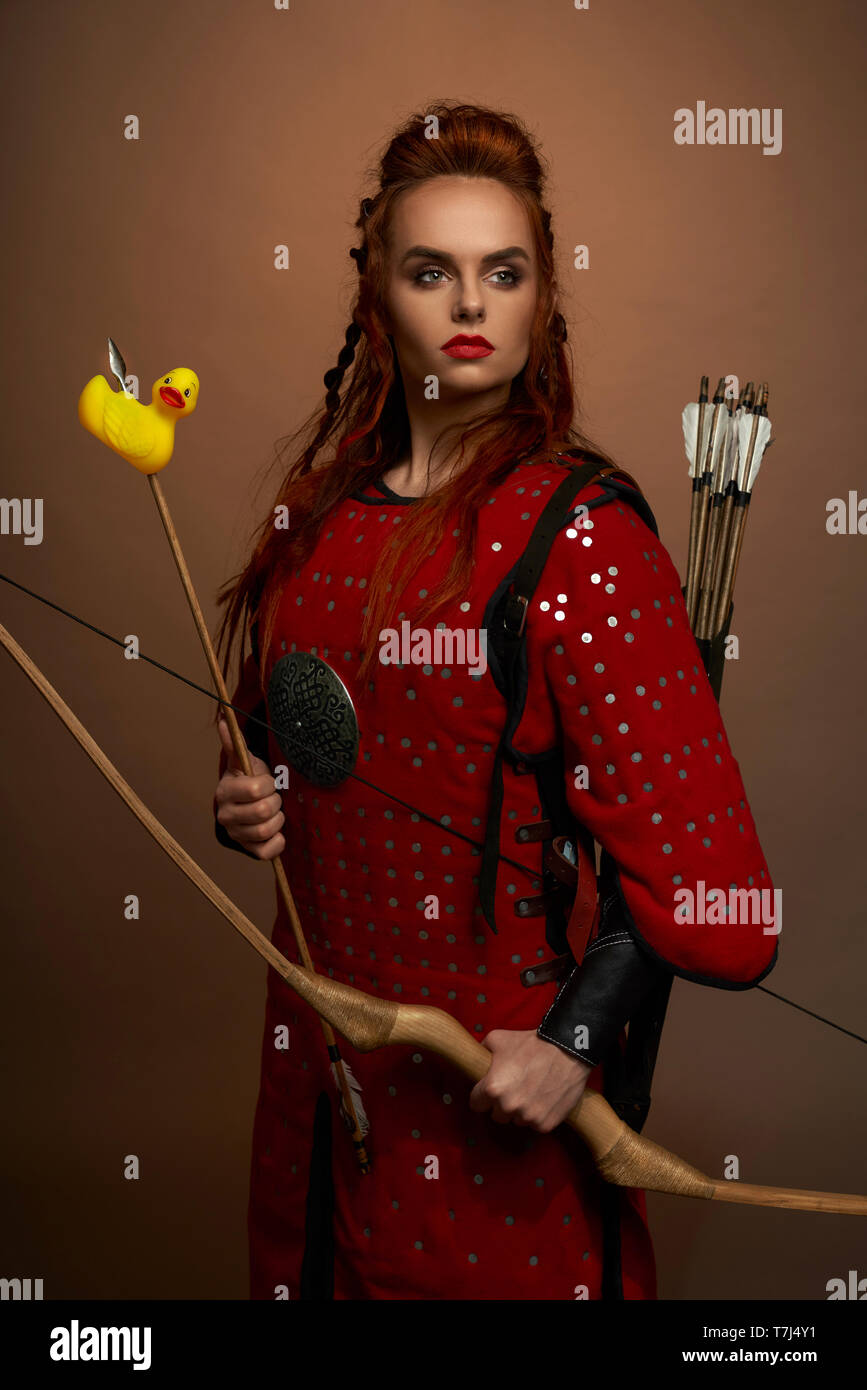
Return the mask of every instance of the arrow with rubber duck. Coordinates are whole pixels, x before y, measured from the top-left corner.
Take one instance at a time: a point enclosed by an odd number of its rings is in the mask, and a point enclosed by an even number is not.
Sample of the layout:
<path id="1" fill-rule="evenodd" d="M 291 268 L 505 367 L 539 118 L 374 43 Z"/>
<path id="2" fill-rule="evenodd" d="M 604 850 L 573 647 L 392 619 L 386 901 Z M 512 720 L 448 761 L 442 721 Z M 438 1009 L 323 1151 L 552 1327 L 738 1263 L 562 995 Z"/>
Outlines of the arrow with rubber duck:
<path id="1" fill-rule="evenodd" d="M 109 358 L 112 371 L 119 383 L 121 390 L 116 392 L 101 373 L 89 380 L 79 397 L 78 412 L 80 422 L 88 431 L 145 475 L 154 475 L 167 465 L 173 454 L 176 423 L 196 410 L 199 392 L 199 378 L 190 368 L 178 368 L 153 382 L 151 404 L 143 405 L 127 386 L 125 363 L 115 343 L 109 336 Z"/>
<path id="2" fill-rule="evenodd" d="M 199 378 L 192 369 L 184 367 L 174 369 L 153 383 L 150 405 L 143 405 L 129 388 L 125 361 L 113 339 L 108 337 L 109 363 L 121 390 L 115 391 L 102 374 L 89 379 L 78 400 L 78 416 L 83 427 L 146 476 L 154 497 L 229 731 L 236 757 L 245 775 L 252 776 L 252 765 L 180 543 L 157 473 L 167 465 L 173 456 L 176 424 L 195 410 L 199 395 Z M 331 1024 L 320 1017 L 331 1066 L 331 1074 L 339 1092 L 341 1113 L 350 1134 L 362 1173 L 370 1172 L 370 1161 L 364 1141 L 370 1127 L 362 1104 L 359 1084 L 342 1057 Z M 301 962 L 305 970 L 316 973 L 281 859 L 270 860 L 281 899 L 286 909 Z"/>

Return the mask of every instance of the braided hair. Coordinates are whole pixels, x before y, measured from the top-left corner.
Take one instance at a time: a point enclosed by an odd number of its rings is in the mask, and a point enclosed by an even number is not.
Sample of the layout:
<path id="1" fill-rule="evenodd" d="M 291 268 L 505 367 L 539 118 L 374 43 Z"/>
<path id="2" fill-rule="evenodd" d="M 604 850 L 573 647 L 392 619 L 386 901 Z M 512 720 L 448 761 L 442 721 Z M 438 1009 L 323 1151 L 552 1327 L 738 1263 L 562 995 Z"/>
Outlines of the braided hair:
<path id="1" fill-rule="evenodd" d="M 356 346 L 363 331 L 354 319 L 348 326 L 345 333 L 345 342 L 338 355 L 337 364 L 325 373 L 324 382 L 326 389 L 326 408 L 314 439 L 304 452 L 303 459 L 304 472 L 310 468 L 323 442 L 334 429 L 341 406 L 340 387 L 345 373 L 354 361 Z"/>
<path id="2" fill-rule="evenodd" d="M 346 371 L 354 362 L 355 350 L 363 331 L 357 319 L 354 315 L 346 329 L 344 345 L 339 352 L 336 365 L 326 371 L 323 380 L 326 389 L 325 409 L 321 416 L 315 436 L 302 455 L 301 472 L 309 471 L 324 442 L 335 430 L 341 414 L 341 403 L 340 388 Z M 374 209 L 374 200 L 368 196 L 361 199 L 360 212 L 355 224 L 364 233 L 364 225 Z M 350 248 L 349 254 L 355 261 L 359 276 L 363 275 L 367 260 L 367 244 Z"/>

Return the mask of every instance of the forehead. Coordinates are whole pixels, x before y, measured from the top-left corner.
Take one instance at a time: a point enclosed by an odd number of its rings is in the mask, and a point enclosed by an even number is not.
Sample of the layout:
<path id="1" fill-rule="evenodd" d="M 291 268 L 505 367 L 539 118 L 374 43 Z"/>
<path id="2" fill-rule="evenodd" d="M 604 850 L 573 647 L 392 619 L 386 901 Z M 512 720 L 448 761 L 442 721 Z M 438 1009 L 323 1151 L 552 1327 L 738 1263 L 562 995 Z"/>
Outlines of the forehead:
<path id="1" fill-rule="evenodd" d="M 398 253 L 419 241 L 444 250 L 458 249 L 481 254 L 501 246 L 520 244 L 532 255 L 531 229 L 524 206 L 510 189 L 495 180 L 443 175 L 404 192 L 396 203 L 392 217 L 391 238 L 393 249 Z"/>

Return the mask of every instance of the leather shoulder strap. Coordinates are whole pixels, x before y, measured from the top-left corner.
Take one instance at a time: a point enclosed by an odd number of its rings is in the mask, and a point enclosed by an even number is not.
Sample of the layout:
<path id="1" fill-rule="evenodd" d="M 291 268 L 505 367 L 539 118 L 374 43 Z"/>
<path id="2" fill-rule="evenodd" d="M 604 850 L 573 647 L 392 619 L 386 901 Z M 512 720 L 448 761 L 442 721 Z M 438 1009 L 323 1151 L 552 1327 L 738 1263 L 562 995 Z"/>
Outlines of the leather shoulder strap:
<path id="1" fill-rule="evenodd" d="M 535 525 L 530 539 L 521 558 L 516 576 L 505 602 L 503 620 L 507 632 L 517 638 L 522 635 L 528 607 L 539 581 L 555 537 L 563 523 L 564 515 L 578 493 L 601 476 L 608 476 L 615 471 L 610 465 L 600 465 L 595 461 L 587 461 L 571 470 L 550 496 Z"/>
<path id="2" fill-rule="evenodd" d="M 579 492 L 600 478 L 622 479 L 643 500 L 637 486 L 629 475 L 611 465 L 601 465 L 595 460 L 588 460 L 570 468 L 568 475 L 558 484 L 541 513 L 519 562 L 514 581 L 498 607 L 495 622 L 499 630 L 493 636 L 502 670 L 508 708 L 506 721 L 495 759 L 480 876 L 479 897 L 485 920 L 496 935 L 494 906 L 500 850 L 500 819 L 504 795 L 503 760 L 521 712 L 516 691 L 515 673 L 524 637 L 526 614 L 556 536 L 563 524 L 565 515 Z"/>

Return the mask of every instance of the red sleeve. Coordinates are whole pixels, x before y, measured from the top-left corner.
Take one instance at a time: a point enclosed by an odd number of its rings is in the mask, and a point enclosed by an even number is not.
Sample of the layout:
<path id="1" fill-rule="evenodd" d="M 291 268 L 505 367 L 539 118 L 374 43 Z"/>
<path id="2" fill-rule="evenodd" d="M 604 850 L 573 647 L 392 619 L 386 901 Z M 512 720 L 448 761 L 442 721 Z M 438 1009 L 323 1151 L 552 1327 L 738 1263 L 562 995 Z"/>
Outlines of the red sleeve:
<path id="1" fill-rule="evenodd" d="M 742 781 L 688 621 L 677 572 L 664 546 L 627 503 L 616 499 L 590 510 L 585 526 L 558 532 L 531 606 L 528 635 L 530 669 L 543 667 L 558 713 L 565 753 L 566 794 L 571 810 L 616 862 L 629 928 L 637 940 L 677 974 L 706 984 L 737 988 L 754 984 L 773 966 L 781 917 Z"/>

